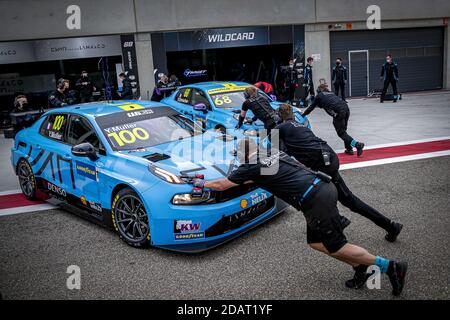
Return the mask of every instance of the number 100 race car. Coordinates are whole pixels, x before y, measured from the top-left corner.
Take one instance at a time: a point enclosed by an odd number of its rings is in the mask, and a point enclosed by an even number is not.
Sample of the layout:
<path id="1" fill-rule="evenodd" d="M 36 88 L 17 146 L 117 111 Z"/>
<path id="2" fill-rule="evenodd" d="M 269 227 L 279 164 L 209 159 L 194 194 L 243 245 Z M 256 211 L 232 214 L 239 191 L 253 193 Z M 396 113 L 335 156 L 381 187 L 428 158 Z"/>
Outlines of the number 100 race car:
<path id="1" fill-rule="evenodd" d="M 30 127 L 17 133 L 12 151 L 11 160 L 24 194 L 29 199 L 52 199 L 63 207 L 93 221 L 115 230 L 123 241 L 134 247 L 154 246 L 178 251 L 191 252 L 202 251 L 220 244 L 237 236 L 274 216 L 286 208 L 286 204 L 268 192 L 252 185 L 245 185 L 221 192 L 206 192 L 195 194 L 190 183 L 195 176 L 214 179 L 226 176 L 235 164 L 236 139 L 213 131 L 204 132 L 193 121 L 169 107 L 155 102 L 133 101 L 91 103 L 67 107 L 48 111 Z"/>

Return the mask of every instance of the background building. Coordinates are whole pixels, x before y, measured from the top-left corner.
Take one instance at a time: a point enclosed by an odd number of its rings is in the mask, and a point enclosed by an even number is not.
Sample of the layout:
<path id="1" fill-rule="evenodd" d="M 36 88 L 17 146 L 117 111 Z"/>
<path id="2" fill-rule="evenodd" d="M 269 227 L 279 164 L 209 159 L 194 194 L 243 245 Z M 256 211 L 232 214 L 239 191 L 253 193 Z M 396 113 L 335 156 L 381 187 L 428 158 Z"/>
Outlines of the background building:
<path id="1" fill-rule="evenodd" d="M 99 88 L 103 86 L 106 78 L 117 91 L 117 73 L 123 70 L 130 73 L 137 95 L 150 99 L 155 81 L 155 70 L 178 76 L 182 83 L 205 80 L 220 80 L 271 81 L 276 85 L 283 67 L 288 64 L 289 57 L 313 56 L 316 60 L 314 66 L 315 83 L 322 78 L 329 82 L 335 57 L 342 57 L 349 71 L 350 79 L 347 89 L 352 96 L 361 96 L 381 87 L 380 70 L 386 54 L 391 53 L 399 65 L 401 79 L 399 84 L 400 92 L 409 91 L 450 88 L 450 65 L 448 21 L 450 14 L 450 2 L 446 0 L 335 0 L 285 0 L 281 1 L 255 0 L 240 1 L 236 0 L 164 0 L 68 0 L 50 1 L 17 0 L 0 2 L 0 98 L 2 111 L 7 109 L 14 93 L 21 91 L 38 97 L 54 87 L 55 80 L 62 76 L 73 80 L 86 68 Z M 381 30 L 368 30 L 366 23 L 368 17 L 367 8 L 374 4 L 381 8 Z M 68 9 L 71 4 L 80 7 L 81 28 L 71 30 L 67 27 Z"/>

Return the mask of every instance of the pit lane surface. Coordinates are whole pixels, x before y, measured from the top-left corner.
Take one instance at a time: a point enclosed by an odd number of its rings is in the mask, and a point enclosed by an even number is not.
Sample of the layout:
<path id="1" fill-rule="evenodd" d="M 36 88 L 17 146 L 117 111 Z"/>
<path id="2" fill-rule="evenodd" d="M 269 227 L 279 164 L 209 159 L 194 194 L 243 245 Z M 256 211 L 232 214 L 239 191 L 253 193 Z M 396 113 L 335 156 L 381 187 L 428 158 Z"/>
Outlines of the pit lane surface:
<path id="1" fill-rule="evenodd" d="M 62 210 L 53 210 L 0 217 L 0 292 L 5 299 L 98 299 L 286 299 L 392 299 L 389 280 L 383 275 L 380 290 L 348 290 L 342 283 L 352 275 L 351 268 L 306 246 L 306 226 L 302 214 L 290 208 L 283 214 L 235 240 L 208 252 L 194 255 L 179 254 L 156 249 L 139 250 L 125 245 L 114 233 L 99 227 Z M 382 165 L 342 171 L 342 175 L 356 195 L 405 226 L 399 239 L 394 245 L 384 240 L 384 232 L 369 221 L 341 207 L 341 212 L 353 221 L 345 231 L 349 241 L 364 246 L 372 252 L 383 256 L 404 259 L 410 263 L 407 285 L 400 299 L 450 299 L 448 264 L 450 260 L 449 244 L 450 216 L 450 156 Z M 81 269 L 81 290 L 68 290 L 66 286 L 68 265 L 78 265 Z"/>

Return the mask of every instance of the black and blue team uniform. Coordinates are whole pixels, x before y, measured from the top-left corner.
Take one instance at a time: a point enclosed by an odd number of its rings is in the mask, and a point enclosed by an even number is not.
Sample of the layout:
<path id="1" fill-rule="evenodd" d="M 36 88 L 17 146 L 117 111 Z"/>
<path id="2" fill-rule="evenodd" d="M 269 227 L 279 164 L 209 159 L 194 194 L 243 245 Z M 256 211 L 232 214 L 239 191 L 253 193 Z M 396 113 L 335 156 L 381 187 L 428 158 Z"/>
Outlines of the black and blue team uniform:
<path id="1" fill-rule="evenodd" d="M 334 91 L 337 96 L 339 96 L 339 90 L 343 101 L 347 100 L 346 99 L 345 92 L 345 84 L 347 80 L 347 69 L 341 64 L 340 64 L 333 67 L 332 74 L 332 82 L 334 85 Z"/>
<path id="2" fill-rule="evenodd" d="M 384 82 L 382 92 L 380 99 L 380 102 L 383 102 L 387 92 L 389 85 L 391 85 L 393 90 L 394 98 L 394 102 L 396 102 L 398 97 L 397 84 L 398 78 L 399 80 L 398 68 L 397 64 L 393 62 L 389 63 L 390 62 L 387 62 L 383 64 L 381 71 L 381 77 L 383 78 Z"/>
<path id="3" fill-rule="evenodd" d="M 282 151 L 272 151 L 271 156 L 255 155 L 249 159 L 249 163 L 242 164 L 229 174 L 228 178 L 232 183 L 241 184 L 251 180 L 260 187 L 270 192 L 304 213 L 307 224 L 307 243 L 322 243 L 330 253 L 338 251 L 347 243 L 343 230 L 342 220 L 337 206 L 338 194 L 335 186 L 324 179 L 317 173 L 309 169 Z M 267 169 L 267 174 L 262 173 Z"/>
<path id="4" fill-rule="evenodd" d="M 336 186 L 338 197 L 338 201 L 352 211 L 365 217 L 388 232 L 388 240 L 394 241 L 401 227 L 361 200 L 352 193 L 347 186 L 339 173 L 339 158 L 330 146 L 324 141 L 318 137 L 308 128 L 294 120 L 289 120 L 277 126 L 281 145 L 280 148 L 288 154 L 306 166 L 315 171 L 324 172 L 332 177 L 332 183 Z"/>
<path id="5" fill-rule="evenodd" d="M 258 93 L 257 96 L 253 98 L 247 98 L 243 103 L 241 110 L 246 111 L 251 110 L 254 115 L 252 121 L 261 120 L 264 124 L 264 128 L 267 130 L 271 130 L 281 121 L 277 113 L 270 104 L 267 98 Z M 244 121 L 244 117 L 239 116 L 239 120 L 236 128 L 240 128 Z"/>
<path id="6" fill-rule="evenodd" d="M 353 148 L 358 148 L 358 155 L 362 154 L 363 143 L 359 142 L 350 136 L 347 132 L 348 121 L 350 116 L 350 111 L 347 103 L 333 93 L 328 91 L 324 91 L 319 93 L 314 99 L 310 106 L 306 108 L 302 115 L 303 117 L 309 114 L 317 107 L 324 109 L 329 115 L 333 117 L 333 124 L 337 134 L 344 142 L 345 148 L 348 153 L 353 153 Z"/>
<path id="7" fill-rule="evenodd" d="M 308 64 L 307 64 L 304 69 L 304 78 L 305 84 L 304 84 L 307 88 L 307 94 L 309 94 L 313 96 L 315 95 L 313 79 L 312 70 L 312 66 Z"/>

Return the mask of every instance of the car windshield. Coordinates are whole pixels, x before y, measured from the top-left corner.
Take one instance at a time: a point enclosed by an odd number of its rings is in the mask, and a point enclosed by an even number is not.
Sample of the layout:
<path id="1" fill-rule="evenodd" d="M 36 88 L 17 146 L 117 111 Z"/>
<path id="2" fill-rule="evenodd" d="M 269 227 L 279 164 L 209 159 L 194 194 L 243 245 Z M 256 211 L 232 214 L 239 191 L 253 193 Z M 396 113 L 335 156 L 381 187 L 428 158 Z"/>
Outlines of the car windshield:
<path id="1" fill-rule="evenodd" d="M 210 95 L 212 100 L 217 108 L 230 109 L 241 108 L 241 107 L 243 103 L 246 99 L 244 95 L 244 90 L 240 90 L 242 91 L 236 91 L 224 93 L 212 94 Z M 259 90 L 258 89 L 259 94 L 263 95 L 265 97 L 270 101 L 272 101 L 272 99 L 268 97 L 265 93 Z"/>
<path id="2" fill-rule="evenodd" d="M 104 135 L 113 149 L 121 151 L 126 150 L 131 150 L 150 147 L 194 136 L 202 133 L 202 130 L 198 127 L 190 120 L 176 113 L 162 115 L 155 117 L 151 116 L 143 119 L 137 119 L 134 121 L 127 117 L 119 117 L 115 116 L 111 118 L 110 115 L 97 118 L 96 120 L 101 128 Z M 101 119 L 106 117 L 110 117 L 110 119 Z"/>

